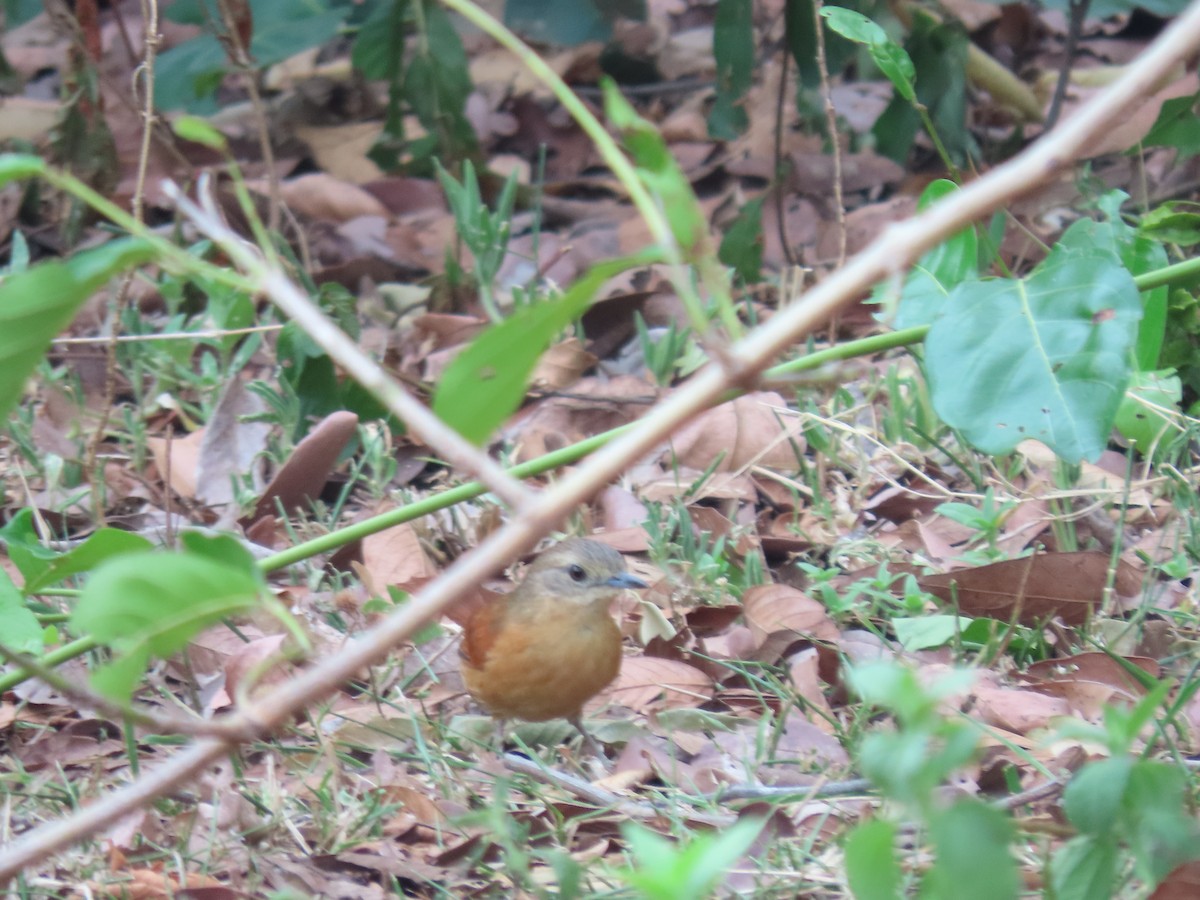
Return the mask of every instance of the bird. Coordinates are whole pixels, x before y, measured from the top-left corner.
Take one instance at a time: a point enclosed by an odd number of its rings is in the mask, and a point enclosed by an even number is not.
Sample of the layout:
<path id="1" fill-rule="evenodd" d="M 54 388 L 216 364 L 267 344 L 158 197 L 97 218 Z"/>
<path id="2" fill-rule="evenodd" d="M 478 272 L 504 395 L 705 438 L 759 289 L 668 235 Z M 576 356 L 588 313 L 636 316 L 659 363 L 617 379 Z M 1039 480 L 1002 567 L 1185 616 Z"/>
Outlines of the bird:
<path id="1" fill-rule="evenodd" d="M 478 608 L 466 619 L 460 648 L 461 670 L 468 693 L 494 717 L 502 734 L 504 720 L 511 718 L 537 722 L 564 717 L 580 732 L 592 754 L 603 759 L 603 750 L 582 724 L 582 706 L 616 678 L 622 659 L 622 636 L 609 611 L 610 603 L 624 589 L 646 588 L 646 583 L 627 571 L 623 557 L 614 549 L 597 541 L 576 538 L 560 542 L 536 558 L 518 588 Z"/>

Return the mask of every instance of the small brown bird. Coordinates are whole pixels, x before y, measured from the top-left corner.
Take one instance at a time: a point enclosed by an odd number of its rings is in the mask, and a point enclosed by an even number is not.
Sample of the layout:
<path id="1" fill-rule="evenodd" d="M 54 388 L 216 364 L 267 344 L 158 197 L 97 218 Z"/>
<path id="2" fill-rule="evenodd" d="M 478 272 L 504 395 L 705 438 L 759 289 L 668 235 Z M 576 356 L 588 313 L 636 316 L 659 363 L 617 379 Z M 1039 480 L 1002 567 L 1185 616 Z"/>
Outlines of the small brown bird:
<path id="1" fill-rule="evenodd" d="M 477 609 L 466 621 L 460 652 L 462 673 L 468 692 L 497 719 L 517 718 L 533 722 L 565 717 L 581 732 L 593 753 L 603 755 L 598 745 L 581 722 L 582 706 L 616 678 L 621 664 L 621 634 L 608 611 L 612 600 L 625 588 L 645 588 L 646 583 L 627 572 L 623 557 L 611 547 L 591 540 L 571 539 L 558 544 L 535 559 L 522 583 L 514 591 Z"/>

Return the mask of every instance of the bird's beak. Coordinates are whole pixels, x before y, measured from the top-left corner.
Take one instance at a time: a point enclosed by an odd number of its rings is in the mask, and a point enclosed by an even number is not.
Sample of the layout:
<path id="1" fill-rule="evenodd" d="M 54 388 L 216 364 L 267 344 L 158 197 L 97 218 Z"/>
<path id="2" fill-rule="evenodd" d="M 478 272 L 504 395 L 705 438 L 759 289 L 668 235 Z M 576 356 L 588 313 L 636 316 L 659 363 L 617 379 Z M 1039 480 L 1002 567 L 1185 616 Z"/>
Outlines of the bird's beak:
<path id="1" fill-rule="evenodd" d="M 614 576 L 606 581 L 605 585 L 615 588 L 622 589 L 628 588 L 633 589 L 640 589 L 649 587 L 644 581 L 630 573 L 626 572 Z"/>

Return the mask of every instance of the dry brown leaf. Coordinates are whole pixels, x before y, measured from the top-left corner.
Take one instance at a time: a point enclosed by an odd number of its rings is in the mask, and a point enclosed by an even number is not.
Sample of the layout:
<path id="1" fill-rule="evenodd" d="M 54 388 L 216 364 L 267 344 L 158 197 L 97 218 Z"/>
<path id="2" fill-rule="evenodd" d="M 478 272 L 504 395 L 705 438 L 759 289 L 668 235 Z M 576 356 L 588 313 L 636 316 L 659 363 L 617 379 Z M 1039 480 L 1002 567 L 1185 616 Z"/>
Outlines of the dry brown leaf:
<path id="1" fill-rule="evenodd" d="M 1092 682 L 1105 685 L 1133 696 L 1142 696 L 1146 689 L 1120 662 L 1103 652 L 1085 652 L 1066 658 L 1042 660 L 1032 663 L 1024 675 L 1034 683 L 1042 685 L 1053 683 Z M 1123 662 L 1136 667 L 1156 679 L 1162 676 L 1161 667 L 1156 660 L 1143 657 L 1124 657 Z"/>
<path id="2" fill-rule="evenodd" d="M 779 584 L 751 586 L 743 595 L 742 602 L 747 622 L 758 642 L 762 643 L 772 634 L 784 632 L 799 638 L 836 642 L 839 637 L 838 629 L 829 617 L 825 606 L 796 588 Z"/>
<path id="3" fill-rule="evenodd" d="M 577 337 L 572 337 L 553 345 L 540 357 L 532 375 L 531 384 L 537 388 L 553 390 L 563 390 L 575 384 L 585 372 L 596 364 L 597 359 L 585 349 L 583 344 Z"/>
<path id="4" fill-rule="evenodd" d="M 383 129 L 383 122 L 374 121 L 330 126 L 300 126 L 295 128 L 295 136 L 308 145 L 317 163 L 323 171 L 334 177 L 358 184 L 378 180 L 384 177 L 384 173 L 367 155 L 378 139 Z"/>
<path id="5" fill-rule="evenodd" d="M 640 712 L 646 712 L 666 708 L 697 706 L 712 698 L 713 680 L 700 669 L 683 662 L 647 656 L 625 657 L 619 676 L 606 699 Z"/>
<path id="6" fill-rule="evenodd" d="M 279 189 L 281 198 L 285 204 L 297 213 L 322 222 L 341 223 L 364 216 L 388 218 L 388 209 L 369 192 L 353 183 L 325 172 L 320 172 L 300 176 L 281 183 Z M 265 194 L 268 186 L 264 183 L 250 183 L 249 187 Z"/>
<path id="7" fill-rule="evenodd" d="M 182 437 L 175 437 L 171 439 L 147 437 L 147 445 L 153 455 L 160 477 L 165 479 L 169 477 L 169 487 L 180 496 L 189 499 L 195 499 L 197 485 L 197 474 L 202 444 L 204 440 L 204 428 Z"/>
<path id="8" fill-rule="evenodd" d="M 358 416 L 348 411 L 339 411 L 330 414 L 313 428 L 310 432 L 296 447 L 276 473 L 258 501 L 252 514 L 242 520 L 244 526 L 266 516 L 273 516 L 277 510 L 277 501 L 285 511 L 292 511 L 301 507 L 319 495 L 338 458 L 356 431 Z"/>
<path id="9" fill-rule="evenodd" d="M 196 472 L 196 499 L 209 506 L 225 505 L 234 501 L 234 483 L 249 475 L 256 490 L 262 489 L 262 458 L 272 426 L 268 422 L 246 420 L 265 412 L 265 402 L 259 395 L 248 390 L 243 379 L 235 377 L 229 380 L 203 430 Z"/>
<path id="10" fill-rule="evenodd" d="M 1090 551 L 1067 553 L 1047 553 L 944 574 L 927 576 L 919 580 L 921 588 L 968 615 L 989 617 L 1003 621 L 1014 620 L 1025 625 L 1035 625 L 1059 616 L 1068 625 L 1081 625 L 1102 601 L 1109 563 L 1108 554 Z"/>
<path id="11" fill-rule="evenodd" d="M 748 394 L 708 410 L 671 436 L 670 448 L 679 464 L 706 471 L 720 456 L 717 472 L 740 471 L 754 464 L 792 472 L 798 467 L 797 455 L 803 452 L 804 444 L 798 419 L 794 415 L 778 413 L 788 405 L 782 396 L 773 392 L 758 392 Z"/>
<path id="12" fill-rule="evenodd" d="M 1181 865 L 1172 870 L 1159 884 L 1148 898 L 1148 900 L 1194 900 L 1200 896 L 1200 861 L 1192 861 Z"/>
<path id="13" fill-rule="evenodd" d="M 388 586 L 394 586 L 410 592 L 414 583 L 427 581 L 438 575 L 438 570 L 429 559 L 412 524 L 404 523 L 365 537 L 362 542 L 362 553 L 363 567 L 369 575 L 373 586 L 372 590 L 384 595 Z"/>
<path id="14" fill-rule="evenodd" d="M 1036 729 L 1048 727 L 1051 718 L 1069 715 L 1070 708 L 1066 700 L 1041 694 L 1035 691 L 984 686 L 977 686 L 974 691 L 975 703 L 972 713 L 985 723 L 1019 734 L 1025 735 Z"/>

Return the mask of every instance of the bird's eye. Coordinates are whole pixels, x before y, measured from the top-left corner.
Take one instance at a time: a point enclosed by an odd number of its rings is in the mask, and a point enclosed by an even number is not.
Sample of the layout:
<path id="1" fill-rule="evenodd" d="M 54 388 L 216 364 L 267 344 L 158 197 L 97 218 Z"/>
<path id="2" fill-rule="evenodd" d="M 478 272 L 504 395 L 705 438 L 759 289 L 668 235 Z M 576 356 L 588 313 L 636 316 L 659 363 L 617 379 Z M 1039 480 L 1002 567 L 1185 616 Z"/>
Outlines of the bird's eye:
<path id="1" fill-rule="evenodd" d="M 574 582 L 579 583 L 584 581 L 586 577 L 586 572 L 583 567 L 577 564 L 572 564 L 568 569 L 568 575 Z"/>

